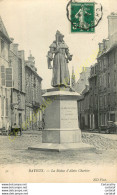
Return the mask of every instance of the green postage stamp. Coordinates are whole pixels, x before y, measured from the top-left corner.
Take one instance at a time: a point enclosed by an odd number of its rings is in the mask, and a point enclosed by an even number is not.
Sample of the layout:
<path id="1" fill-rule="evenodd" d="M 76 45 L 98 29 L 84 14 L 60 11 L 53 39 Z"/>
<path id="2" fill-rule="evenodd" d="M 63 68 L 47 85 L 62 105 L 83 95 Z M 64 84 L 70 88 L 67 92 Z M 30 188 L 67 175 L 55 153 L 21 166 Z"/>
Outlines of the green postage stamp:
<path id="1" fill-rule="evenodd" d="M 77 2 L 72 2 L 71 5 L 71 32 L 95 32 L 95 26 L 94 28 L 95 22 L 95 3 L 89 2 L 83 2 L 85 3 Z"/>

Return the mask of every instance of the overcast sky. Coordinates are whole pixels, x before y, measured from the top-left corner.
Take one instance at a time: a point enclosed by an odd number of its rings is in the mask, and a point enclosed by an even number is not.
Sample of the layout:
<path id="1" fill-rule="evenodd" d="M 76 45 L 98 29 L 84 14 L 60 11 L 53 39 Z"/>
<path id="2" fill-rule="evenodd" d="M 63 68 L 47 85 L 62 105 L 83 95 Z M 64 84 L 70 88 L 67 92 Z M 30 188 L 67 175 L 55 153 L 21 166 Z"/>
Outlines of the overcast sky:
<path id="1" fill-rule="evenodd" d="M 2 18 L 8 33 L 10 37 L 14 37 L 14 42 L 19 44 L 19 50 L 25 50 L 26 59 L 29 54 L 30 49 L 35 59 L 37 70 L 39 74 L 43 79 L 42 86 L 44 88 L 51 88 L 51 76 L 52 70 L 48 70 L 47 61 L 46 56 L 50 45 L 55 39 L 55 34 L 58 29 L 61 33 L 65 35 L 64 39 L 66 43 L 69 47 L 70 53 L 73 54 L 73 60 L 69 64 L 70 75 L 71 74 L 72 66 L 74 66 L 74 70 L 80 73 L 83 65 L 97 49 L 98 47 L 98 43 L 102 41 L 103 39 L 108 37 L 108 23 L 107 16 L 112 12 L 117 12 L 117 0 L 100 0 L 103 7 L 103 19 L 95 29 L 95 33 L 70 33 L 70 24 L 66 16 L 66 6 L 69 0 L 0 0 L 0 14 Z M 89 66 L 94 63 L 94 58 L 93 60 L 86 65 Z M 76 76 L 76 80 L 78 79 L 79 75 L 77 72 Z M 99 0 L 96 2 L 100 2 Z"/>

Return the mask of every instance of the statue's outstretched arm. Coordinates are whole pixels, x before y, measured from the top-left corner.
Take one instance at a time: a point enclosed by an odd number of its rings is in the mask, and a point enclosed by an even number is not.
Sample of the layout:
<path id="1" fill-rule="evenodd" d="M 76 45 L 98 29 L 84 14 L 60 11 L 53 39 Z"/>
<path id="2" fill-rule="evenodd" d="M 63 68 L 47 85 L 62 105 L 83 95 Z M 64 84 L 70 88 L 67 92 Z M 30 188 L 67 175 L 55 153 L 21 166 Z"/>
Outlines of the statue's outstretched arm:
<path id="1" fill-rule="evenodd" d="M 81 10 L 80 10 L 76 13 L 75 18 L 78 18 L 79 16 L 79 14 Z"/>
<path id="2" fill-rule="evenodd" d="M 92 14 L 90 13 L 89 13 L 86 11 L 85 10 L 85 14 L 90 15 Z"/>

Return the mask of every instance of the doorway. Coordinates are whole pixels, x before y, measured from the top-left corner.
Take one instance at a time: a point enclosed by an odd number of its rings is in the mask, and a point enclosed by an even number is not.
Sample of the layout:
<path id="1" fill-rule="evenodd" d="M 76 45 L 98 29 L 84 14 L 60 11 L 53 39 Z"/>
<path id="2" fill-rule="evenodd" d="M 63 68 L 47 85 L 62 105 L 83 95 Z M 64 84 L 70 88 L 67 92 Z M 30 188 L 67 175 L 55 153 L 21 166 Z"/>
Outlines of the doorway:
<path id="1" fill-rule="evenodd" d="M 22 124 L 22 115 L 23 114 L 19 113 L 19 125 L 21 128 Z"/>

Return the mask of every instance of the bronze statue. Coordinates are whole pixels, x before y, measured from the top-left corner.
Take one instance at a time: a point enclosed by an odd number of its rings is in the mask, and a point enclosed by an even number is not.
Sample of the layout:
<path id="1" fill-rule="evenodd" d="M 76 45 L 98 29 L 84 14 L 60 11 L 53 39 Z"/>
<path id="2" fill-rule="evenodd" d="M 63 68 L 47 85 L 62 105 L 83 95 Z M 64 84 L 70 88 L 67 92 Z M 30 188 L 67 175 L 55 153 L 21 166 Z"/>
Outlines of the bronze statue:
<path id="1" fill-rule="evenodd" d="M 70 77 L 68 67 L 68 62 L 72 60 L 72 55 L 70 55 L 68 46 L 66 44 L 63 40 L 64 35 L 62 35 L 58 30 L 56 33 L 56 39 L 50 46 L 50 51 L 49 51 L 47 56 L 48 62 L 48 67 L 49 69 L 53 69 L 52 83 L 50 84 L 54 87 L 62 86 L 66 86 L 66 87 L 70 85 Z M 53 68 L 51 65 L 51 61 L 53 61 Z"/>

